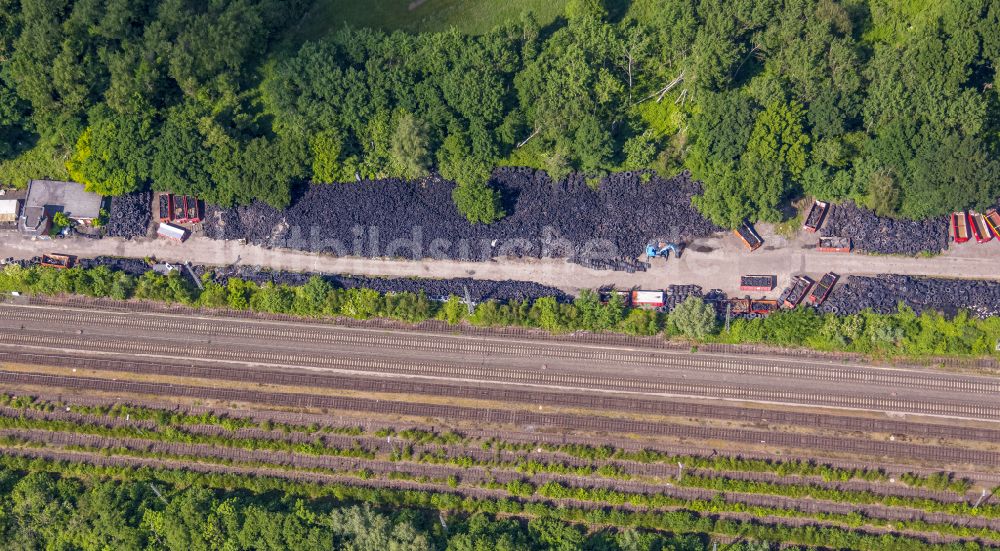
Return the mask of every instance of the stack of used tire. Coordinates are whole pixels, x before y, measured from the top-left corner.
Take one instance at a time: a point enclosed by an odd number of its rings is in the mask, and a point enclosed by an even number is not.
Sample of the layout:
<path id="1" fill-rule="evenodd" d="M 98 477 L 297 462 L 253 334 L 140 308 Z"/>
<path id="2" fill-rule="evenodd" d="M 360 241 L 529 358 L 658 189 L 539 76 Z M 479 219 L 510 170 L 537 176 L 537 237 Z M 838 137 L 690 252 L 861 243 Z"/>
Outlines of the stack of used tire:
<path id="1" fill-rule="evenodd" d="M 283 213 L 271 206 L 258 200 L 248 205 L 231 208 L 223 208 L 216 205 L 206 204 L 205 217 L 203 224 L 204 231 L 206 236 L 214 239 L 227 240 L 245 239 L 255 244 L 267 244 L 274 230 L 284 219 Z"/>
<path id="2" fill-rule="evenodd" d="M 580 174 L 554 183 L 544 171 L 503 166 L 494 173 L 490 184 L 500 192 L 507 217 L 491 225 L 471 225 L 456 209 L 450 196 L 455 184 L 434 175 L 416 182 L 392 179 L 337 185 L 317 184 L 309 186 L 284 213 L 259 203 L 231 209 L 207 208 L 206 235 L 220 239 L 244 239 L 257 244 L 355 256 L 443 257 L 485 261 L 497 256 L 510 256 L 571 258 L 579 254 L 599 250 L 599 254 L 585 254 L 591 258 L 614 259 L 639 257 L 647 241 L 656 237 L 677 241 L 704 236 L 721 230 L 696 211 L 689 200 L 702 189 L 687 173 L 667 179 L 630 172 L 609 175 L 593 189 Z M 432 242 L 443 246 L 430 251 Z"/>
<path id="3" fill-rule="evenodd" d="M 860 207 L 849 201 L 833 206 L 824 223 L 821 232 L 823 236 L 850 237 L 855 250 L 872 253 L 914 255 L 924 252 L 939 253 L 948 247 L 948 221 L 944 218 L 937 218 L 921 221 L 915 221 L 881 217 L 869 210 Z"/>
<path id="4" fill-rule="evenodd" d="M 151 210 L 152 194 L 148 192 L 138 192 L 112 197 L 110 206 L 109 219 L 105 228 L 105 235 L 115 237 L 122 237 L 126 239 L 145 236 L 148 232 L 152 214 Z"/>
<path id="5" fill-rule="evenodd" d="M 114 271 L 121 271 L 133 276 L 139 276 L 151 270 L 151 267 L 144 259 L 103 256 L 99 256 L 92 259 L 80 259 L 77 264 L 83 268 L 88 269 L 100 266 L 104 266 Z"/>
<path id="6" fill-rule="evenodd" d="M 925 311 L 936 311 L 950 317 L 965 309 L 980 318 L 1000 316 L 1000 282 L 934 278 L 897 275 L 881 275 L 873 277 L 863 276 L 848 276 L 819 308 L 821 312 L 843 314 L 854 314 L 868 308 L 880 313 L 895 313 L 899 304 L 905 305 L 919 314 Z"/>
<path id="7" fill-rule="evenodd" d="M 666 312 L 670 312 L 690 296 L 695 296 L 700 298 L 704 298 L 701 286 L 695 285 L 669 285 L 665 290 L 665 303 L 663 309 Z"/>
<path id="8" fill-rule="evenodd" d="M 273 271 L 251 266 L 240 266 L 224 268 L 207 268 L 203 266 L 194 266 L 194 272 L 199 277 L 205 273 L 211 273 L 214 281 L 224 285 L 231 276 L 261 284 L 270 282 L 295 286 L 304 284 L 314 275 L 319 275 L 336 288 L 371 288 L 381 293 L 402 292 L 424 293 L 434 300 L 445 300 L 451 295 L 464 297 L 467 289 L 472 301 L 496 300 L 500 302 L 532 299 L 549 296 L 563 302 L 571 300 L 570 296 L 556 288 L 532 282 L 509 280 L 483 280 L 468 278 L 454 278 L 450 279 L 373 277 L 350 275 L 339 275 Z"/>

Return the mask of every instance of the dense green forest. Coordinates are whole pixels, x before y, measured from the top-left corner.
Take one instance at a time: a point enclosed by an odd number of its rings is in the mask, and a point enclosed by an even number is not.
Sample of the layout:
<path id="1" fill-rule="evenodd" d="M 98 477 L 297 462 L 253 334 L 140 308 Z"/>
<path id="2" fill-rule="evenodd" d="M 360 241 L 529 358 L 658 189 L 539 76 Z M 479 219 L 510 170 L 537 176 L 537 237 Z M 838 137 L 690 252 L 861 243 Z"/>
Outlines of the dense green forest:
<path id="1" fill-rule="evenodd" d="M 147 473 L 122 480 L 65 476 L 45 471 L 44 464 L 31 465 L 39 471 L 0 468 L 0 539 L 5 549 L 172 549 L 189 551 L 226 549 L 287 550 L 418 551 L 422 550 L 485 551 L 581 550 L 604 551 L 702 551 L 708 538 L 669 535 L 635 530 L 605 530 L 589 533 L 583 527 L 548 518 L 500 518 L 485 514 L 440 516 L 437 510 L 406 508 L 382 510 L 363 505 L 315 499 L 282 492 L 256 492 L 246 489 L 228 490 L 203 486 L 174 486 Z M 752 542 L 736 544 L 728 549 L 736 551 L 767 551 L 771 546 Z"/>
<path id="2" fill-rule="evenodd" d="M 529 11 L 475 37 L 454 31 L 406 33 L 343 26 L 305 41 L 298 31 L 312 8 L 308 1 L 248 0 L 0 0 L 0 180 L 21 185 L 30 177 L 70 177 L 109 195 L 147 188 L 196 194 L 223 205 L 260 199 L 279 207 L 289 204 L 292 186 L 300 182 L 350 182 L 358 178 L 419 177 L 433 170 L 458 183 L 455 202 L 472 219 L 485 222 L 503 215 L 486 180 L 495 165 L 512 164 L 545 168 L 555 179 L 577 170 L 593 178 L 607 171 L 652 168 L 669 174 L 687 167 L 706 184 L 698 207 L 719 224 L 732 225 L 742 217 L 778 221 L 785 200 L 803 193 L 833 200 L 851 198 L 881 213 L 919 219 L 966 207 L 984 207 L 1000 196 L 1000 167 L 997 157 L 1000 104 L 994 84 L 1000 57 L 1000 0 L 847 0 L 639 0 L 627 1 L 570 0 L 561 18 L 543 26 Z"/>

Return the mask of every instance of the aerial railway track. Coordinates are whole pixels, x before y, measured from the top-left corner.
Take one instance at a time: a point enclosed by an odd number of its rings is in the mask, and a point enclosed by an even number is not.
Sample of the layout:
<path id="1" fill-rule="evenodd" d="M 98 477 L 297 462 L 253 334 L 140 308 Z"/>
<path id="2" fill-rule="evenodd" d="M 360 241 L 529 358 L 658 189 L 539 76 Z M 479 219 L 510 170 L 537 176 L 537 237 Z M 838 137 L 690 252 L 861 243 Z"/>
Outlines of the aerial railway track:
<path id="1" fill-rule="evenodd" d="M 188 443 L 166 442 L 137 438 L 109 438 L 100 436 L 33 430 L 1 430 L 0 434 L 20 437 L 31 441 L 57 446 L 68 446 L 80 449 L 110 449 L 123 448 L 145 453 L 158 453 L 256 465 L 282 465 L 299 469 L 321 469 L 345 473 L 365 469 L 383 475 L 398 473 L 435 480 L 443 480 L 451 475 L 466 482 L 481 483 L 492 481 L 502 483 L 524 479 L 524 474 L 508 468 L 488 467 L 460 467 L 449 465 L 330 456 L 318 456 Z M 726 501 L 760 507 L 789 509 L 815 513 L 848 514 L 861 511 L 878 519 L 895 520 L 922 520 L 936 523 L 960 521 L 969 526 L 997 529 L 1000 520 L 930 512 L 899 506 L 847 503 L 821 499 L 807 500 L 777 495 L 724 492 Z M 532 474 L 530 478 L 537 484 L 556 482 L 572 487 L 582 485 L 591 488 L 606 488 L 617 491 L 650 495 L 664 495 L 687 500 L 709 500 L 723 493 L 716 490 L 688 487 L 667 482 L 649 482 L 615 479 L 582 477 L 566 474 L 541 472 Z"/>
<path id="2" fill-rule="evenodd" d="M 164 316 L 90 312 L 73 310 L 61 311 L 3 306 L 5 316 L 8 320 L 46 322 L 105 328 L 110 327 L 199 336 L 203 338 L 226 337 L 293 342 L 323 343 L 373 349 L 420 350 L 478 356 L 502 356 L 536 358 L 553 358 L 659 367 L 681 368 L 688 371 L 721 372 L 744 376 L 776 376 L 842 383 L 876 384 L 904 388 L 914 388 L 984 394 L 1000 394 L 1000 380 L 887 368 L 846 367 L 797 359 L 769 358 L 765 360 L 745 357 L 696 356 L 689 353 L 573 345 L 558 342 L 536 343 L 515 340 L 473 339 L 442 335 L 430 339 L 423 335 L 410 335 L 400 332 L 363 331 L 304 323 L 292 328 L 274 323 L 239 320 L 170 319 Z"/>
<path id="3" fill-rule="evenodd" d="M 420 363 L 416 362 L 257 350 L 231 345 L 175 345 L 158 342 L 140 342 L 89 335 L 65 336 L 65 332 L 19 331 L 0 334 L 0 344 L 50 350 L 56 348 L 152 357 L 179 358 L 195 357 L 211 360 L 283 367 L 308 368 L 381 375 L 387 374 L 468 382 L 503 383 L 548 388 L 716 398 L 753 401 L 777 404 L 814 405 L 840 408 L 909 413 L 986 420 L 1000 420 L 1000 403 L 971 403 L 941 400 L 923 401 L 878 395 L 850 395 L 818 390 L 813 392 L 794 392 L 761 386 L 720 383 L 716 385 L 679 381 L 673 382 L 655 378 L 627 376 L 600 376 L 471 364 Z"/>
<path id="4" fill-rule="evenodd" d="M 880 433 L 901 436 L 1000 443 L 1000 429 L 981 428 L 872 418 L 760 409 L 723 405 L 636 398 L 602 394 L 589 395 L 535 390 L 514 389 L 494 386 L 465 386 L 408 379 L 337 377 L 307 372 L 278 371 L 216 366 L 171 364 L 142 360 L 129 360 L 20 352 L 0 351 L 0 361 L 9 362 L 139 374 L 197 378 L 290 387 L 327 388 L 362 392 L 392 394 L 418 394 L 509 403 L 583 408 L 602 411 L 619 411 L 701 419 L 708 418 L 774 425 L 798 426 L 833 431 Z"/>
<path id="5" fill-rule="evenodd" d="M 931 462 L 938 466 L 953 465 L 975 465 L 1000 468 L 1000 453 L 948 447 L 937 447 L 895 442 L 820 436 L 805 434 L 667 424 L 656 422 L 571 414 L 554 414 L 447 405 L 436 405 L 309 394 L 252 391 L 228 388 L 210 388 L 187 385 L 139 382 L 0 371 L 0 383 L 89 390 L 129 396 L 142 395 L 166 395 L 237 402 L 270 404 L 276 406 L 343 410 L 415 417 L 452 419 L 491 424 L 542 427 L 555 427 L 592 432 L 672 437 L 686 439 L 736 442 L 873 457 L 902 457 Z"/>
<path id="6" fill-rule="evenodd" d="M 530 461 L 579 467 L 589 467 L 597 471 L 602 465 L 611 465 L 637 483 L 642 479 L 653 477 L 667 481 L 679 475 L 677 464 L 668 460 L 645 462 L 622 459 L 585 459 L 551 450 L 485 450 L 474 442 L 458 444 L 408 443 L 406 437 L 399 437 L 396 442 L 372 434 L 356 435 L 344 435 L 325 433 L 318 437 L 316 433 L 243 427 L 234 431 L 211 425 L 185 425 L 182 430 L 187 433 L 217 436 L 224 435 L 243 438 L 311 444 L 321 441 L 326 445 L 346 450 L 359 446 L 365 450 L 384 455 L 394 454 L 402 444 L 410 447 L 415 458 L 428 453 L 438 457 L 471 458 L 492 469 L 502 468 L 517 470 L 519 462 Z M 792 475 L 793 483 L 808 483 L 824 487 L 865 491 L 888 496 L 926 498 L 941 502 L 958 503 L 967 501 L 968 497 L 954 492 L 858 480 L 842 481 L 826 480 L 818 476 L 803 477 Z M 15 408 L 0 408 L 0 416 L 42 420 L 68 420 L 111 428 L 138 428 L 156 432 L 157 422 L 61 411 L 20 410 Z M 788 484 L 790 479 L 772 472 L 695 468 L 685 468 L 684 473 L 710 477 L 719 476 L 733 479 Z M 0 429 L 0 433 L 19 433 L 25 431 L 48 434 L 51 430 L 20 428 Z M 114 443 L 120 438 L 92 434 L 73 433 L 89 438 L 101 438 Z M 579 478 L 587 475 L 560 473 Z M 626 480 L 612 476 L 615 480 Z M 598 477 L 607 478 L 597 473 Z"/>

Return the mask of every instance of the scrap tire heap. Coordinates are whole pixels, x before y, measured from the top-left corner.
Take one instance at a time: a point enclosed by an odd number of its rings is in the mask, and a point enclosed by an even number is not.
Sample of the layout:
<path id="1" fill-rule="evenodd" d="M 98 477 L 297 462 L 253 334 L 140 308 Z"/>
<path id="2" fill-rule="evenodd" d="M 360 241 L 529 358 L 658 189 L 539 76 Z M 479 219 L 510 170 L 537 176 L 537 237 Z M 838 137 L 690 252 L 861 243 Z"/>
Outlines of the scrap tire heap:
<path id="1" fill-rule="evenodd" d="M 1000 315 L 1000 282 L 972 280 L 945 279 L 899 275 L 881 275 L 873 277 L 863 276 L 850 276 L 835 288 L 826 302 L 818 308 L 822 313 L 855 314 L 867 308 L 885 314 L 897 312 L 897 304 L 905 304 L 919 314 L 925 311 L 938 311 L 951 318 L 961 310 L 967 310 L 977 317 L 983 318 Z"/>
<path id="2" fill-rule="evenodd" d="M 142 237 L 147 234 L 152 214 L 151 210 L 152 194 L 148 192 L 136 192 L 112 197 L 111 202 L 108 222 L 105 229 L 107 236 L 129 238 Z"/>
<path id="3" fill-rule="evenodd" d="M 225 284 L 231 276 L 261 284 L 269 282 L 294 286 L 305 284 L 312 275 L 320 275 L 336 288 L 345 289 L 362 287 L 376 290 L 381 293 L 401 292 L 424 293 L 434 300 L 446 300 L 450 294 L 464 298 L 466 288 L 473 301 L 495 300 L 505 302 L 551 296 L 562 302 L 570 301 L 571 297 L 557 288 L 526 281 L 504 280 L 481 280 L 469 278 L 438 279 L 426 278 L 403 278 L 303 273 L 266 270 L 248 266 L 240 266 L 228 268 L 207 268 L 203 266 L 194 266 L 194 273 L 199 276 L 210 271 L 215 282 Z"/>
<path id="4" fill-rule="evenodd" d="M 80 259 L 77 264 L 84 269 L 89 269 L 104 265 L 113 271 L 120 271 L 136 277 L 140 276 L 146 272 L 151 270 L 151 266 L 143 259 L 133 258 L 126 258 L 106 256 L 99 256 L 92 259 Z"/>
<path id="5" fill-rule="evenodd" d="M 610 258 L 638 257 L 650 238 L 665 238 L 676 242 L 722 231 L 691 206 L 690 198 L 702 190 L 686 173 L 667 179 L 651 176 L 648 183 L 640 183 L 641 172 L 627 172 L 608 175 L 596 189 L 589 187 L 581 174 L 553 183 L 545 172 L 524 168 L 502 167 L 496 170 L 490 184 L 500 191 L 507 217 L 491 225 L 470 225 L 456 209 L 450 195 L 455 184 L 434 176 L 415 182 L 393 179 L 345 184 L 313 184 L 303 191 L 284 213 L 261 203 L 230 209 L 208 207 L 205 225 L 206 235 L 219 239 L 243 239 L 256 244 L 349 256 L 424 258 L 458 258 L 481 261 L 500 256 L 575 258 L 586 244 Z"/>
<path id="6" fill-rule="evenodd" d="M 916 255 L 922 252 L 940 253 L 948 247 L 948 222 L 943 218 L 915 221 L 881 217 L 869 210 L 860 207 L 850 201 L 833 206 L 824 223 L 820 233 L 824 236 L 851 237 L 854 250 L 879 254 L 893 254 Z"/>

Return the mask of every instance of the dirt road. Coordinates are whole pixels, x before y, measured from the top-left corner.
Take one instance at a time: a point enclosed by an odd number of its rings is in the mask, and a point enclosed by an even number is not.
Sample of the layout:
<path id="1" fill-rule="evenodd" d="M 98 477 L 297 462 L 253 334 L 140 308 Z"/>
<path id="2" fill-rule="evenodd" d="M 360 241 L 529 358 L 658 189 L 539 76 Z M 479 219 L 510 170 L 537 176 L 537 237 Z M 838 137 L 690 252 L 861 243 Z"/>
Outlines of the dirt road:
<path id="1" fill-rule="evenodd" d="M 830 270 L 845 275 L 870 275 L 883 273 L 1000 280 L 1000 244 L 993 242 L 981 245 L 970 243 L 953 247 L 942 255 L 922 258 L 821 253 L 809 248 L 816 238 L 803 235 L 791 240 L 775 235 L 765 226 L 760 229 L 766 241 L 764 248 L 752 253 L 746 251 L 734 236 L 728 234 L 697 240 L 689 245 L 680 259 L 655 259 L 649 272 L 635 274 L 592 270 L 557 259 L 502 259 L 489 262 L 474 262 L 447 260 L 405 260 L 344 257 L 282 249 L 275 249 L 196 237 L 182 243 L 150 239 L 126 241 L 115 238 L 96 240 L 83 239 L 31 240 L 11 232 L 0 234 L 0 257 L 28 258 L 50 252 L 60 252 L 85 257 L 104 255 L 131 257 L 154 257 L 166 261 L 213 265 L 245 264 L 283 270 L 386 276 L 451 278 L 458 277 L 499 280 L 509 279 L 532 281 L 556 287 L 570 293 L 609 284 L 622 288 L 661 288 L 669 284 L 697 284 L 706 289 L 718 288 L 732 295 L 739 295 L 739 275 L 751 273 L 777 274 L 779 291 L 795 273 L 819 276 Z"/>

